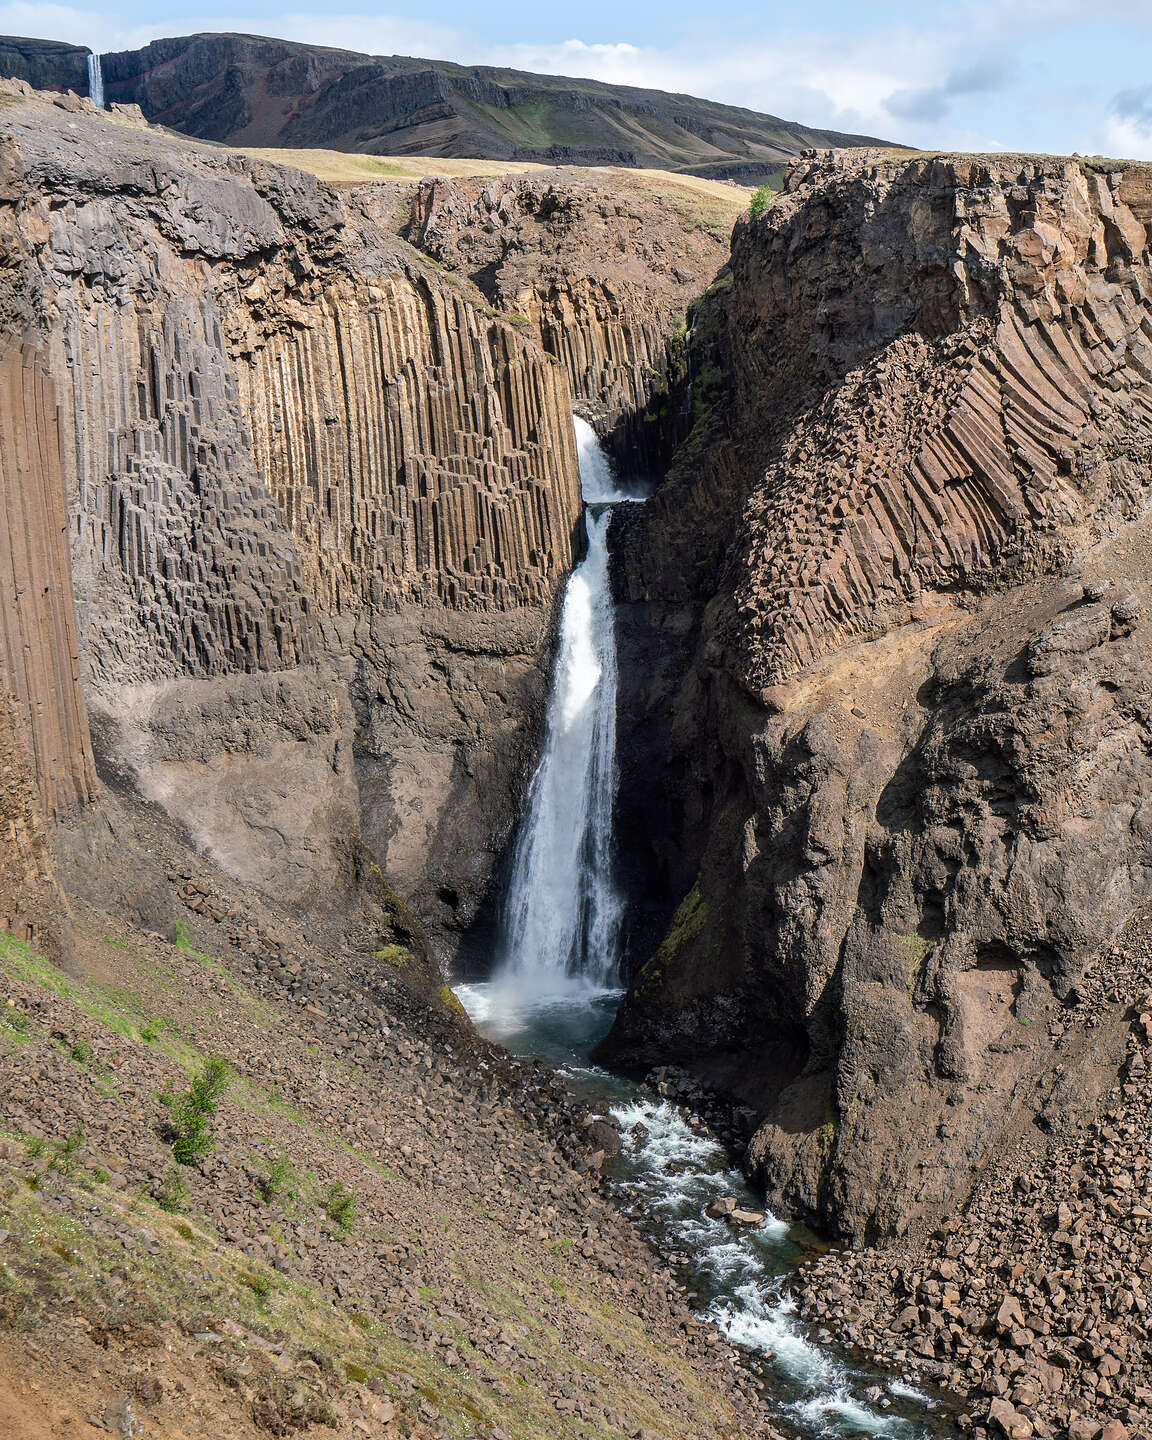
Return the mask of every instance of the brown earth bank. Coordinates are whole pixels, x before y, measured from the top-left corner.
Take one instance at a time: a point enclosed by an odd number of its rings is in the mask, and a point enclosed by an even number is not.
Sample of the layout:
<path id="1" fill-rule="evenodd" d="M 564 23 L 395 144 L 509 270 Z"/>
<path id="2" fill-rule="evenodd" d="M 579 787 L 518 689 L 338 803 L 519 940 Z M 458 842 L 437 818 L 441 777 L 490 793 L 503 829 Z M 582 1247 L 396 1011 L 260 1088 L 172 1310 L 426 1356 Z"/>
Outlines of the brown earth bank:
<path id="1" fill-rule="evenodd" d="M 176 945 L 89 906 L 76 907 L 76 950 L 85 978 L 72 979 L 13 936 L 0 938 L 0 1410 L 13 1436 L 88 1434 L 247 1437 L 290 1434 L 417 1437 L 766 1436 L 773 1433 L 754 1389 L 714 1332 L 688 1309 L 679 1286 L 601 1195 L 584 1114 L 547 1071 L 479 1042 L 453 1006 L 411 983 L 417 957 L 402 943 L 358 951 L 276 912 L 189 850 L 162 813 L 141 808 L 135 840 L 154 857 L 181 917 Z M 211 1142 L 188 1163 L 176 1164 L 172 1139 L 181 1112 L 169 1097 L 185 1094 L 212 1056 L 228 1062 L 228 1086 L 210 1120 Z"/>
<path id="2" fill-rule="evenodd" d="M 743 1098 L 761 1117 L 747 1163 L 777 1208 L 857 1243 L 928 1232 L 965 1200 L 979 1171 L 1034 1115 L 1062 1065 L 1074 1075 L 1053 1104 L 1093 1104 L 1109 1060 L 1092 1031 L 1070 1056 L 1052 1050 L 1050 1026 L 1081 1027 L 1076 997 L 1086 971 L 1149 895 L 1148 780 L 1148 509 L 1152 424 L 1148 167 L 1028 157 L 906 157 L 860 152 L 817 155 L 796 164 L 773 208 L 736 226 L 730 270 L 700 304 L 695 325 L 696 427 L 655 498 L 619 519 L 616 582 L 621 601 L 621 837 L 634 893 L 660 897 L 663 909 L 635 923 L 636 975 L 603 1054 L 639 1068 L 671 1060 Z"/>

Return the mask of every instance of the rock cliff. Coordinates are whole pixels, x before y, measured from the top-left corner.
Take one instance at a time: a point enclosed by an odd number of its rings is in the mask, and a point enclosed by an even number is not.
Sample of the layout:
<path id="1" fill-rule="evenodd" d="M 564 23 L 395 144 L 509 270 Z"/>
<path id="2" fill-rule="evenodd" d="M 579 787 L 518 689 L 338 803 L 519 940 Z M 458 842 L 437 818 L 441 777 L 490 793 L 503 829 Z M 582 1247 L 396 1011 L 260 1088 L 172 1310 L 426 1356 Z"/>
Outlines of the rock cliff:
<path id="1" fill-rule="evenodd" d="M 215 154 L 94 114 L 86 102 L 13 100 L 2 114 L 4 299 L 8 327 L 35 335 L 44 365 L 26 348 L 4 396 L 23 407 L 22 441 L 38 456 L 61 517 L 63 462 L 82 669 L 101 764 L 179 818 L 196 843 L 242 880 L 303 910 L 336 905 L 354 888 L 356 844 L 363 835 L 398 887 L 450 932 L 477 902 L 515 818 L 544 688 L 555 592 L 571 562 L 580 494 L 564 372 L 465 283 L 445 278 L 370 218 L 369 208 L 300 173 Z M 75 644 L 64 622 L 33 623 L 55 646 L 17 695 L 30 726 L 44 813 L 87 799 L 91 767 L 74 679 Z M 74 825 L 70 872 L 82 889 L 105 886 L 115 844 L 99 825 Z M 63 596 L 63 526 L 15 512 L 14 525 L 62 551 L 28 557 L 53 575 L 46 605 Z M 23 641 L 5 611 L 8 652 L 18 662 Z M 25 486 L 17 501 L 47 511 L 49 500 Z"/>
<path id="2" fill-rule="evenodd" d="M 21 80 L 39 90 L 71 90 L 78 94 L 86 94 L 88 85 L 88 48 L 61 42 L 6 36 L 0 38 L 0 77 Z"/>
<path id="3" fill-rule="evenodd" d="M 0 856 L 0 926 L 66 961 L 71 951 L 68 909 L 59 886 L 47 826 L 71 818 L 95 796 L 95 772 L 82 687 L 68 545 L 68 521 L 61 449 L 60 415 L 54 388 L 34 337 L 8 337 L 0 354 L 0 767 L 0 813 L 6 830 Z"/>
<path id="4" fill-rule="evenodd" d="M 1049 1040 L 1089 963 L 1149 892 L 1152 858 L 1145 804 L 1150 656 L 1139 618 L 1147 589 L 1149 465 L 1152 450 L 1151 173 L 1145 168 L 1023 158 L 911 160 L 831 153 L 798 162 L 772 212 L 736 227 L 730 288 L 711 295 L 709 341 L 727 372 L 666 487 L 622 528 L 625 649 L 658 662 L 621 667 L 638 678 L 625 722 L 624 831 L 673 923 L 636 978 L 607 1049 L 636 1064 L 692 1054 L 705 1077 L 743 1092 L 763 1119 L 748 1153 L 773 1202 L 857 1241 L 929 1225 L 962 1196 L 1006 1132 L 1036 1117 L 1053 1079 Z M 1056 1106 L 1090 1101 L 1100 1083 L 1087 1046 L 1077 1082 Z"/>
<path id="5" fill-rule="evenodd" d="M 684 345 L 687 314 L 727 259 L 729 231 L 744 205 L 744 193 L 735 189 L 729 201 L 667 186 L 664 194 L 629 186 L 622 175 L 612 181 L 577 180 L 570 169 L 549 178 L 505 178 L 487 182 L 429 178 L 416 189 L 402 234 L 449 270 L 469 276 L 497 307 L 526 319 L 544 347 L 564 364 L 572 391 L 624 465 L 655 473 L 662 470 L 687 429 Z"/>

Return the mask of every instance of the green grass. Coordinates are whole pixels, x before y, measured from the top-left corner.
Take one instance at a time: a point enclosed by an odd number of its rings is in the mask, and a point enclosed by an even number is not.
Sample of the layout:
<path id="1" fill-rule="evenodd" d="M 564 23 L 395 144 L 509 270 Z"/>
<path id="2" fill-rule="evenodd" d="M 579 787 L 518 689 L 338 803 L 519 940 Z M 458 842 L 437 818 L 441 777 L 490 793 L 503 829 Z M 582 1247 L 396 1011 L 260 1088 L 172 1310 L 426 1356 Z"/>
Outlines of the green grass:
<path id="1" fill-rule="evenodd" d="M 325 1187 L 323 1204 L 325 1216 L 343 1232 L 350 1233 L 354 1227 L 356 1206 L 356 1198 L 354 1193 L 346 1188 L 341 1181 L 333 1181 Z"/>
<path id="2" fill-rule="evenodd" d="M 296 1197 L 298 1189 L 297 1177 L 294 1167 L 285 1152 L 281 1151 L 269 1158 L 267 1175 L 258 1182 L 262 1197 L 268 1205 L 279 1199 L 290 1199 Z"/>
<path id="3" fill-rule="evenodd" d="M 93 1047 L 86 1037 L 81 1037 L 68 1048 L 68 1057 L 80 1065 L 87 1065 L 91 1063 L 94 1057 Z"/>
<path id="4" fill-rule="evenodd" d="M 169 1214 L 179 1214 L 187 1209 L 189 1199 L 187 1185 L 179 1170 L 174 1166 L 169 1168 L 160 1184 L 156 1197 L 156 1201 L 160 1208 Z"/>

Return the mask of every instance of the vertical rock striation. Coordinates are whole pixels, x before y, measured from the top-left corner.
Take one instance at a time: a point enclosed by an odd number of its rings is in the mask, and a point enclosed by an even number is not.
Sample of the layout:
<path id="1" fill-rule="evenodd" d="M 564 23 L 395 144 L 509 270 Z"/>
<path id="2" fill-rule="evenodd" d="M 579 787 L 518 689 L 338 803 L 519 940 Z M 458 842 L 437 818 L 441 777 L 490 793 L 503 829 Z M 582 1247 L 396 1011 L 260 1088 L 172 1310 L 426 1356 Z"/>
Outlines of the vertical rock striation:
<path id="1" fill-rule="evenodd" d="M 522 318 L 565 367 L 572 390 L 621 458 L 654 472 L 661 469 L 687 428 L 684 362 L 685 316 L 725 261 L 727 231 L 742 206 L 742 193 L 734 190 L 731 202 L 671 186 L 665 196 L 620 179 L 610 188 L 559 169 L 554 178 L 503 178 L 486 182 L 431 178 L 417 186 L 402 234 L 448 269 L 470 276 L 493 304 Z"/>
<path id="2" fill-rule="evenodd" d="M 8 338 L 0 352 L 0 833 L 0 927 L 65 959 L 69 949 L 68 916 L 47 837 L 47 823 L 72 817 L 95 796 L 96 781 L 83 696 L 70 571 L 59 418 L 54 389 L 34 339 Z"/>
<path id="3" fill-rule="evenodd" d="M 443 889 L 454 901 L 439 918 L 451 927 L 479 898 L 514 819 L 543 686 L 555 593 L 571 562 L 580 497 L 567 386 L 561 368 L 460 285 L 443 279 L 359 208 L 310 176 L 216 154 L 33 98 L 4 110 L 1 226 L 10 312 L 36 329 L 61 401 L 59 440 L 69 493 L 80 648 L 100 752 L 240 878 L 299 906 L 339 903 L 353 881 L 352 850 L 362 829 L 397 882 L 422 902 Z M 39 424 L 29 431 L 43 446 L 55 435 Z"/>
<path id="4" fill-rule="evenodd" d="M 742 1090 L 764 1117 L 749 1157 L 776 1203 L 857 1241 L 927 1225 L 962 1196 L 1004 1133 L 1034 1114 L 1052 1081 L 1048 1035 L 1089 964 L 1151 890 L 1152 858 L 1146 814 L 1150 656 L 1139 618 L 1147 597 L 1152 460 L 1152 189 L 1147 168 L 1016 157 L 912 159 L 829 153 L 797 163 L 773 211 L 737 228 L 719 345 L 731 377 L 665 487 L 623 530 L 624 643 L 662 657 L 641 676 L 625 729 L 638 743 L 624 776 L 624 816 L 671 911 L 685 894 L 691 902 L 636 980 L 607 1048 L 638 1063 L 690 1053 L 707 1076 Z M 1080 1091 L 1089 1100 L 1099 1082 L 1085 1044 Z"/>

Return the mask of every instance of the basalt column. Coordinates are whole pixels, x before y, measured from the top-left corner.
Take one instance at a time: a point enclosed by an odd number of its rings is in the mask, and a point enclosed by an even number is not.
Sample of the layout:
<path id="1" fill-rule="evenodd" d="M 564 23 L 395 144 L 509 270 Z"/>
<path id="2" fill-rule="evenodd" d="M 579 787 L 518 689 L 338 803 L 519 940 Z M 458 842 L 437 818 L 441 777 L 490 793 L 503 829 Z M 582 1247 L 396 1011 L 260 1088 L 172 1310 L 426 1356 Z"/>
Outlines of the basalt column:
<path id="1" fill-rule="evenodd" d="M 0 350 L 0 835 L 0 927 L 64 959 L 68 949 L 68 912 L 55 878 L 55 865 L 48 839 L 49 823 L 72 816 L 92 799 L 96 785 L 80 671 L 69 556 L 59 419 L 55 391 L 35 340 L 7 339 Z"/>

